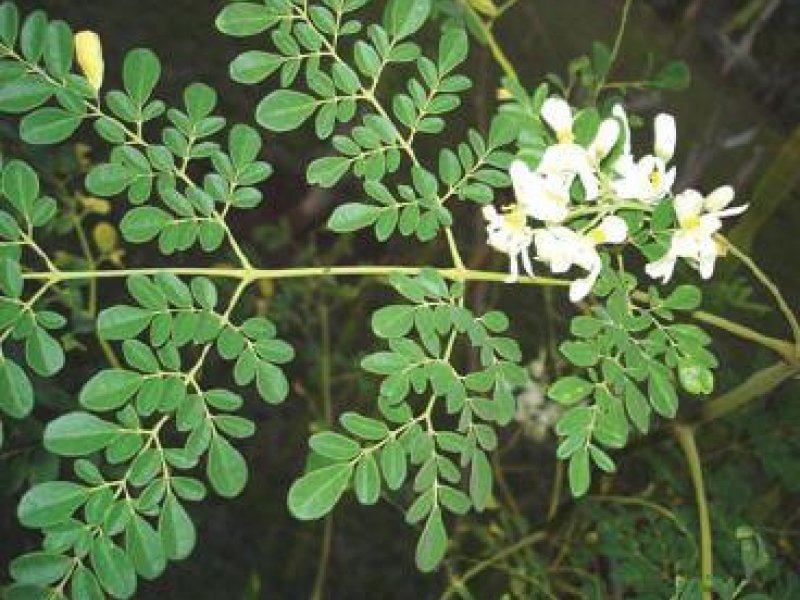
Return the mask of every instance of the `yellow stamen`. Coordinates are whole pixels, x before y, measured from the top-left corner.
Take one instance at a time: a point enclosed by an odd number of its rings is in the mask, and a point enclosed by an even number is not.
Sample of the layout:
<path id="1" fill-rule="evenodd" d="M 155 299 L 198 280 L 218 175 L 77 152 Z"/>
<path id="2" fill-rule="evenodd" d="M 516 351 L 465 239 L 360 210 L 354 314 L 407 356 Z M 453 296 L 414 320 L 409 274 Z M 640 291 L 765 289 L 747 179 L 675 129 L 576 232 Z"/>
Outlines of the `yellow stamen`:
<path id="1" fill-rule="evenodd" d="M 594 242 L 598 244 L 603 243 L 607 241 L 607 237 L 605 233 L 602 229 L 598 228 L 593 230 L 588 233 L 588 237 Z"/>
<path id="2" fill-rule="evenodd" d="M 662 180 L 662 175 L 660 171 L 657 167 L 654 167 L 651 172 L 649 176 L 649 181 L 652 187 L 660 187 Z"/>
<path id="3" fill-rule="evenodd" d="M 516 231 L 522 230 L 527 224 L 527 218 L 521 206 L 517 204 L 515 205 L 509 205 L 502 207 L 504 221 L 509 228 Z"/>
<path id="4" fill-rule="evenodd" d="M 558 132 L 556 137 L 559 143 L 566 144 L 570 144 L 574 142 L 574 136 L 571 130 L 563 130 Z"/>
<path id="5" fill-rule="evenodd" d="M 681 228 L 685 230 L 689 230 L 694 229 L 700 226 L 701 222 L 700 216 L 695 214 L 691 214 L 681 219 L 680 222 Z"/>

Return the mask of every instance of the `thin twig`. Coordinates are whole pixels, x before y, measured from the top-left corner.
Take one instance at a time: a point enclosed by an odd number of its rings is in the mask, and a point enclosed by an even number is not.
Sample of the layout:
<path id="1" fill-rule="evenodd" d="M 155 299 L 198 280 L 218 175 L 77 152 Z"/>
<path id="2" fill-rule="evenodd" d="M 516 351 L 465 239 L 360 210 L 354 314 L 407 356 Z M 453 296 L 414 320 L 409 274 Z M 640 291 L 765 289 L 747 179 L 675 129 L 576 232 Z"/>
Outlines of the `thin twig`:
<path id="1" fill-rule="evenodd" d="M 701 461 L 697 447 L 693 427 L 682 425 L 676 425 L 673 431 L 686 459 L 690 472 L 695 493 L 698 516 L 700 524 L 700 568 L 701 594 L 702 600 L 713 600 L 712 582 L 713 572 L 713 554 L 710 516 L 706 494 Z"/>
<path id="2" fill-rule="evenodd" d="M 717 240 L 734 256 L 748 268 L 756 279 L 766 288 L 773 297 L 788 323 L 792 332 L 796 348 L 800 351 L 800 324 L 793 311 L 777 286 L 758 266 L 753 259 L 739 249 L 723 236 L 717 236 Z"/>

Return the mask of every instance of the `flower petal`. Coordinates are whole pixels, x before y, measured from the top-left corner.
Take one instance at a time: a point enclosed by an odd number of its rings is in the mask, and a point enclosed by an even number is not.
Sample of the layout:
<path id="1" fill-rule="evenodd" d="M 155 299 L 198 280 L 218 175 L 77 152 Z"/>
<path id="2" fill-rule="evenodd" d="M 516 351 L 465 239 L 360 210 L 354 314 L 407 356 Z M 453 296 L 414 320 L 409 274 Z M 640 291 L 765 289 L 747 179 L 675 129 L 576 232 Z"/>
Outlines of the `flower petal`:
<path id="1" fill-rule="evenodd" d="M 747 211 L 749 207 L 749 203 L 745 205 L 742 205 L 725 209 L 717 212 L 715 216 L 722 218 L 726 217 L 737 216 Z"/>
<path id="2" fill-rule="evenodd" d="M 577 279 L 571 283 L 569 293 L 570 300 L 573 302 L 578 302 L 587 296 L 593 289 L 602 269 L 602 263 L 600 262 L 598 257 L 597 263 L 586 277 Z"/>
<path id="3" fill-rule="evenodd" d="M 622 126 L 622 135 L 624 135 L 623 150 L 623 156 L 631 157 L 631 134 L 628 117 L 624 107 L 620 104 L 616 104 L 612 109 L 612 115 L 620 121 Z"/>
<path id="4" fill-rule="evenodd" d="M 661 279 L 664 284 L 668 283 L 673 274 L 677 258 L 675 255 L 670 252 L 665 256 L 658 260 L 646 264 L 645 271 L 652 279 Z"/>
<path id="5" fill-rule="evenodd" d="M 564 99 L 556 97 L 549 97 L 543 104 L 541 110 L 541 117 L 551 128 L 560 139 L 563 136 L 571 135 L 573 121 L 571 109 L 569 105 Z"/>
<path id="6" fill-rule="evenodd" d="M 522 261 L 524 270 L 528 276 L 533 277 L 535 276 L 529 253 L 527 249 L 524 249 L 520 254 Z"/>
<path id="7" fill-rule="evenodd" d="M 520 160 L 514 160 L 509 168 L 509 172 L 517 201 L 521 204 L 527 204 L 532 202 L 535 197 L 539 194 L 540 185 L 534 172 L 529 168 L 527 164 Z"/>
<path id="8" fill-rule="evenodd" d="M 705 200 L 705 207 L 708 212 L 717 212 L 726 208 L 733 200 L 735 196 L 735 190 L 729 185 L 725 185 L 717 188 L 708 195 Z"/>
<path id="9" fill-rule="evenodd" d="M 685 228 L 688 221 L 699 217 L 703 210 L 704 204 L 704 199 L 702 195 L 695 190 L 689 189 L 682 192 L 675 197 L 673 206 L 677 217 L 681 227 Z"/>

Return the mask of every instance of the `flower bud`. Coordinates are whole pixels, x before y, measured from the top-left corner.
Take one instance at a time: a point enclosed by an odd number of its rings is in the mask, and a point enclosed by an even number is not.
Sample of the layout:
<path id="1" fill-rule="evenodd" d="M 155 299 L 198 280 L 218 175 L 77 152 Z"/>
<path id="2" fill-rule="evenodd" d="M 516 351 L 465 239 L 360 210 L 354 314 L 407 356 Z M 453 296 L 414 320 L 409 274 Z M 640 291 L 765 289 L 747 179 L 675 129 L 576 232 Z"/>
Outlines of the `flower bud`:
<path id="1" fill-rule="evenodd" d="M 89 31 L 81 31 L 75 35 L 75 48 L 76 60 L 82 71 L 92 88 L 98 91 L 102 86 L 104 75 L 104 65 L 101 42 L 99 37 L 95 32 Z"/>
<path id="2" fill-rule="evenodd" d="M 615 215 L 605 216 L 598 228 L 603 232 L 606 243 L 617 244 L 621 244 L 626 240 L 628 233 L 628 228 L 625 220 Z"/>
<path id="3" fill-rule="evenodd" d="M 665 113 L 661 113 L 655 117 L 655 140 L 654 149 L 655 155 L 667 163 L 673 158 L 676 145 L 676 126 L 674 116 Z"/>
<path id="4" fill-rule="evenodd" d="M 615 119 L 606 119 L 601 123 L 596 136 L 590 147 L 590 151 L 596 161 L 600 161 L 606 157 L 611 151 L 619 139 L 620 131 L 620 127 L 619 122 Z"/>

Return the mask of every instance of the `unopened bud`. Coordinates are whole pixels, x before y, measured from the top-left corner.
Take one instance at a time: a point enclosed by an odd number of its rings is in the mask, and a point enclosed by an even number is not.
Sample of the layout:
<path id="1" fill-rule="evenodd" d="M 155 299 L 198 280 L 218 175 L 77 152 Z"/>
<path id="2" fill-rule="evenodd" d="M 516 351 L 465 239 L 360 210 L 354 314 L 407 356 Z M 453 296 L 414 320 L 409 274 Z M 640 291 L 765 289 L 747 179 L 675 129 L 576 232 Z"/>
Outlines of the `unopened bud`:
<path id="1" fill-rule="evenodd" d="M 75 52 L 77 62 L 86 78 L 91 86 L 95 91 L 99 91 L 102 86 L 104 75 L 104 63 L 100 38 L 95 32 L 89 31 L 81 31 L 75 35 Z"/>

